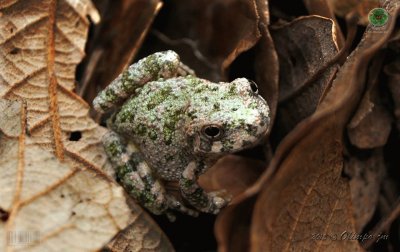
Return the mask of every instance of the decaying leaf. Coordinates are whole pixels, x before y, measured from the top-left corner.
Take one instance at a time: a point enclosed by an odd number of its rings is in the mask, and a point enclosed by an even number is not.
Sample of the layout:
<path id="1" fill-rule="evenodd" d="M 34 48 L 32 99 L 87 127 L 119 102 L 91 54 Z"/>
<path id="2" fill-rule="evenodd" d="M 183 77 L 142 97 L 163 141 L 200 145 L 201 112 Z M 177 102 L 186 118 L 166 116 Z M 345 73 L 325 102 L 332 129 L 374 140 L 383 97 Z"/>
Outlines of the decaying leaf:
<path id="1" fill-rule="evenodd" d="M 284 26 L 272 31 L 272 35 L 274 42 L 278 45 L 277 50 L 280 68 L 279 93 L 280 104 L 277 117 L 277 123 L 278 135 L 283 136 L 292 129 L 298 123 L 305 118 L 311 115 L 315 110 L 325 89 L 329 86 L 337 70 L 337 65 L 330 66 L 321 74 L 319 74 L 320 69 L 324 68 L 335 56 L 338 51 L 336 43 L 332 20 L 316 16 L 310 16 L 297 19 Z"/>
<path id="2" fill-rule="evenodd" d="M 249 245 L 252 251 L 291 251 L 299 249 L 310 251 L 363 251 L 357 241 L 343 238 L 343 232 L 355 232 L 353 213 L 350 195 L 350 187 L 348 181 L 342 177 L 344 143 L 343 138 L 346 125 L 359 102 L 365 85 L 368 63 L 377 52 L 388 40 L 395 24 L 394 17 L 390 22 L 385 33 L 376 33 L 370 26 L 366 31 L 363 38 L 354 52 L 350 55 L 333 82 L 332 87 L 319 105 L 315 113 L 298 125 L 282 142 L 278 147 L 269 167 L 256 184 L 237 197 L 236 201 L 221 214 L 216 229 L 222 232 L 226 228 L 235 228 L 233 224 L 236 219 L 240 218 L 238 209 L 249 203 L 259 192 L 254 208 L 251 226 Z M 389 1 L 386 7 L 392 17 L 396 16 L 400 7 L 396 1 Z M 220 248 L 228 248 L 227 244 L 220 244 Z M 225 238 L 219 242 L 228 242 Z"/>
<path id="3" fill-rule="evenodd" d="M 27 251 L 47 251 L 62 250 L 75 251 L 97 250 L 110 240 L 119 230 L 136 221 L 146 222 L 148 217 L 139 207 L 132 213 L 127 205 L 123 190 L 101 171 L 110 168 L 100 140 L 105 130 L 97 125 L 88 115 L 88 105 L 73 92 L 76 66 L 84 55 L 84 48 L 89 22 L 86 16 L 95 13 L 89 0 L 76 1 L 31 0 L 27 1 L 10 1 L 0 3 L 0 97 L 10 100 L 20 100 L 17 106 L 14 102 L 2 100 L 1 119 L 7 119 L 18 111 L 18 117 L 0 125 L 2 133 L 0 143 L 0 167 L 2 175 L 0 181 L 0 210 L 2 217 L 0 225 L 0 251 L 22 250 Z M 145 237 L 137 246 L 146 242 L 156 242 L 163 234 L 154 223 L 149 222 L 149 228 L 159 233 L 159 237 Z M 31 237 L 28 241 L 14 240 L 21 235 Z"/>

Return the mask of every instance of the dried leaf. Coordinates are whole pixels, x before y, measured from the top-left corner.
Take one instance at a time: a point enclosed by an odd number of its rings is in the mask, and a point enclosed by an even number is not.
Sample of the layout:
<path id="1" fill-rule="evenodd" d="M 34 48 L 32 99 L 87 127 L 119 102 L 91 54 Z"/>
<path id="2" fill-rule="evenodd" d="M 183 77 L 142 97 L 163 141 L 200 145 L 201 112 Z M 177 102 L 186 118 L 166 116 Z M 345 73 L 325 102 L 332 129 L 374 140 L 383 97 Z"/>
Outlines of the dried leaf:
<path id="1" fill-rule="evenodd" d="M 301 140 L 282 163 L 279 171 L 274 179 L 260 194 L 254 208 L 251 231 L 251 239 L 252 251 L 284 251 L 291 250 L 326 251 L 361 251 L 357 241 L 344 240 L 339 242 L 332 239 L 339 239 L 343 231 L 354 232 L 351 208 L 350 191 L 347 182 L 340 177 L 342 167 L 341 148 L 338 135 L 326 135 L 334 133 L 337 125 L 330 127 L 319 127 L 312 136 L 308 136 Z M 319 234 L 332 236 L 334 238 L 325 240 L 317 238 Z M 323 143 L 318 144 L 316 141 L 317 137 L 324 139 Z"/>
<path id="2" fill-rule="evenodd" d="M 164 6 L 170 11 L 163 16 L 169 22 L 162 22 L 161 28 L 156 35 L 164 44 L 164 46 L 152 46 L 159 50 L 166 47 L 175 50 L 181 57 L 183 62 L 193 68 L 198 76 L 214 81 L 227 81 L 227 69 L 239 54 L 253 47 L 257 42 L 260 37 L 260 33 L 258 29 L 258 16 L 254 0 L 220 0 L 216 1 L 208 0 L 195 0 L 185 1 L 185 4 L 178 0 L 173 1 L 168 1 L 169 5 Z"/>
<path id="3" fill-rule="evenodd" d="M 380 1 L 378 0 L 328 0 L 328 2 L 331 7 L 338 16 L 345 17 L 348 13 L 352 12 L 356 12 L 360 17 L 359 23 L 366 26 L 369 22 L 368 21 L 368 15 L 370 11 L 374 8 L 380 7 Z"/>
<path id="4" fill-rule="evenodd" d="M 252 214 L 255 202 L 254 198 L 248 198 L 244 200 L 244 201 L 237 205 L 223 209 L 221 213 L 218 215 L 217 220 L 215 226 L 215 233 L 218 244 L 218 252 L 236 252 L 249 251 L 251 245 L 249 236 L 250 232 L 252 218 Z"/>
<path id="5" fill-rule="evenodd" d="M 398 57 L 397 56 L 396 60 L 385 66 L 384 71 L 385 73 L 388 77 L 388 85 L 394 104 L 394 114 L 396 118 L 396 125 L 398 130 L 400 130 L 400 85 L 399 87 L 400 79 L 400 58 Z"/>
<path id="6" fill-rule="evenodd" d="M 367 89 L 357 111 L 347 127 L 349 138 L 352 144 L 362 149 L 370 149 L 384 146 L 387 142 L 391 129 L 392 118 L 388 111 L 382 104 L 379 88 L 379 83 L 378 79 L 384 55 L 380 55 L 371 65 L 368 78 Z"/>
<path id="7" fill-rule="evenodd" d="M 340 49 L 344 46 L 345 42 L 345 40 L 342 32 L 331 5 L 330 4 L 329 5 L 327 0 L 303 0 L 304 3 L 307 9 L 311 15 L 318 15 L 332 20 L 333 21 L 335 25 L 333 27 L 333 32 L 336 36 L 339 49 Z"/>
<path id="8" fill-rule="evenodd" d="M 0 131 L 7 136 L 12 137 L 17 137 L 20 135 L 21 131 L 21 117 L 20 119 L 21 104 L 17 103 L 11 102 L 1 99 L 0 102 L 0 111 L 7 111 L 7 113 L 0 113 Z"/>
<path id="9" fill-rule="evenodd" d="M 258 14 L 260 17 L 259 26 L 261 37 L 256 47 L 255 69 L 256 81 L 260 88 L 260 93 L 267 101 L 270 108 L 270 116 L 271 124 L 274 124 L 278 102 L 279 83 L 279 65 L 278 56 L 268 27 L 269 21 L 269 15 L 267 1 L 258 0 L 256 1 Z"/>
<path id="10" fill-rule="evenodd" d="M 0 98 L 23 101 L 25 106 L 17 105 L 2 100 L 1 105 L 8 112 L 2 111 L 0 118 L 5 119 L 16 114 L 16 106 L 22 111 L 14 122 L 1 123 L 0 169 L 3 175 L 0 180 L 1 195 L 0 210 L 3 216 L 0 225 L 0 251 L 9 251 L 21 249 L 25 251 L 50 251 L 56 250 L 72 251 L 95 250 L 100 248 L 119 231 L 134 221 L 147 221 L 148 216 L 138 207 L 132 214 L 127 205 L 123 190 L 100 170 L 111 169 L 99 139 L 106 131 L 97 125 L 88 115 L 89 106 L 73 92 L 76 66 L 84 55 L 84 47 L 89 23 L 86 16 L 94 11 L 89 0 L 80 1 L 30 0 L 8 2 L 0 4 Z M 21 247 L 15 248 L 13 237 L 19 237 L 34 234 L 33 241 L 22 241 Z M 149 227 L 163 236 L 157 226 L 149 221 Z M 12 128 L 17 122 L 22 126 Z M 153 239 L 139 242 L 154 242 Z"/>
<path id="11" fill-rule="evenodd" d="M 356 233 L 361 233 L 366 224 L 371 220 L 376 208 L 380 191 L 380 187 L 385 174 L 385 168 L 382 149 L 378 149 L 373 151 L 369 156 L 360 158 L 354 155 L 346 161 L 344 171 L 350 178 L 350 186 L 353 210 L 353 214 L 356 228 Z"/>
<path id="12" fill-rule="evenodd" d="M 334 242 L 334 238 L 339 239 L 343 232 L 355 232 L 349 185 L 345 179 L 341 177 L 343 166 L 343 135 L 346 124 L 361 98 L 361 94 L 364 87 L 368 62 L 389 38 L 395 23 L 393 18 L 384 34 L 373 32 L 372 27 L 368 29 L 359 45 L 338 73 L 332 87 L 312 116 L 301 123 L 286 137 L 278 148 L 269 167 L 256 184 L 237 197 L 237 200 L 218 218 L 228 220 L 221 224 L 234 228 L 231 222 L 240 216 L 228 216 L 241 212 L 235 210 L 250 201 L 261 190 L 254 209 L 251 230 L 251 251 L 281 251 L 296 250 L 319 251 L 363 251 L 357 241 L 346 239 Z M 392 16 L 396 16 L 400 6 L 395 2 L 389 2 L 387 9 Z M 321 236 L 326 239 L 317 238 Z"/>
<path id="13" fill-rule="evenodd" d="M 290 23 L 276 30 L 272 30 L 272 35 L 274 42 L 278 45 L 277 50 L 279 59 L 280 73 L 279 87 L 280 103 L 278 114 L 276 130 L 279 136 L 283 136 L 292 129 L 298 123 L 305 118 L 311 115 L 315 110 L 320 100 L 324 90 L 329 86 L 337 70 L 337 66 L 333 65 L 329 67 L 321 74 L 318 72 L 334 58 L 338 51 L 333 30 L 333 21 L 328 19 L 316 16 L 310 16 L 297 19 Z"/>
<path id="14" fill-rule="evenodd" d="M 241 157 L 233 155 L 228 155 L 220 160 L 204 174 L 199 178 L 199 182 L 201 186 L 209 191 L 213 191 L 226 190 L 230 195 L 234 196 L 242 192 L 256 181 L 256 180 L 265 168 L 265 163 L 261 161 L 248 158 Z"/>
<path id="15" fill-rule="evenodd" d="M 254 211 L 251 238 L 253 251 L 279 251 L 298 248 L 315 251 L 324 251 L 328 249 L 338 251 L 362 251 L 357 242 L 348 240 L 337 242 L 332 238 L 325 240 L 312 239 L 314 235 L 327 235 L 339 237 L 345 231 L 354 233 L 351 204 L 349 196 L 349 186 L 341 176 L 343 158 L 342 154 L 343 142 L 343 131 L 349 117 L 357 104 L 364 85 L 368 62 L 381 46 L 387 40 L 394 25 L 393 20 L 390 28 L 385 35 L 375 33 L 369 29 L 355 51 L 348 59 L 337 75 L 332 88 L 315 113 L 296 128 L 281 145 L 269 169 L 275 165 L 281 166 L 270 184 L 266 185 L 257 200 Z M 390 8 L 391 13 L 397 13 L 397 7 L 394 3 Z"/>
<path id="16" fill-rule="evenodd" d="M 4 134 L 0 138 L 0 171 L 2 175 L 0 179 L 0 209 L 9 216 L 0 223 L 0 251 L 52 251 L 56 246 L 58 250 L 91 250 L 99 248 L 119 231 L 133 221 L 129 208 L 126 204 L 123 190 L 100 172 L 92 170 L 80 170 L 66 163 L 62 163 L 51 153 L 36 145 L 26 144 L 32 140 L 25 133 L 25 109 L 20 102 L 13 102 L 0 99 L 0 107 L 6 104 L 6 109 L 1 111 L 2 117 L 7 116 L 11 120 L 21 122 L 18 135 L 8 136 Z M 18 115 L 15 108 L 19 108 Z M 6 128 L 6 132 L 11 130 Z"/>
<path id="17" fill-rule="evenodd" d="M 131 252 L 148 251 L 174 251 L 173 247 L 165 235 L 157 229 L 155 228 L 157 225 L 154 221 L 146 216 L 138 215 L 135 221 L 125 229 L 118 234 L 106 247 L 111 251 L 127 251 Z M 138 208 L 137 205 L 132 207 Z M 138 209 L 140 213 L 142 211 Z"/>

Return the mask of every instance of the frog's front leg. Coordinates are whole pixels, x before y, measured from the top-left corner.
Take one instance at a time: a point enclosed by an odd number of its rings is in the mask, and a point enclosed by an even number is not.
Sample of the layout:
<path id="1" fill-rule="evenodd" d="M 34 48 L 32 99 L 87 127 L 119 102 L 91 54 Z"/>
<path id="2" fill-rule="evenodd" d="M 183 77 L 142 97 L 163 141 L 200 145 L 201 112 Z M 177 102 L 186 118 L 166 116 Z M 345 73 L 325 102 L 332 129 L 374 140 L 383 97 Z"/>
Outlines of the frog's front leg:
<path id="1" fill-rule="evenodd" d="M 110 131 L 105 134 L 102 140 L 107 154 L 111 162 L 116 168 L 116 176 L 122 185 L 129 194 L 145 207 L 153 213 L 158 215 L 165 214 L 172 220 L 174 219 L 173 214 L 168 210 L 172 209 L 180 211 L 189 215 L 197 216 L 199 214 L 195 211 L 187 208 L 172 196 L 168 195 L 160 181 L 154 177 L 150 168 L 147 163 L 143 160 L 142 155 L 137 149 L 132 150 L 131 153 L 128 151 L 126 145 L 121 137 L 116 132 Z"/>
<path id="2" fill-rule="evenodd" d="M 215 214 L 219 212 L 221 208 L 222 208 L 228 204 L 231 198 L 226 197 L 222 197 L 219 192 L 215 192 L 207 193 L 198 185 L 197 181 L 199 173 L 202 169 L 203 164 L 195 161 L 191 161 L 186 167 L 182 174 L 179 182 L 182 194 L 185 199 L 189 201 L 189 203 L 197 209 L 202 212 L 213 213 Z"/>
<path id="3" fill-rule="evenodd" d="M 103 112 L 121 103 L 134 94 L 136 89 L 151 81 L 155 81 L 161 78 L 170 78 L 175 77 L 178 75 L 183 76 L 189 74 L 194 75 L 195 72 L 181 62 L 179 56 L 174 51 L 168 50 L 170 51 L 158 52 L 144 58 L 132 65 L 118 76 L 115 80 L 102 91 L 97 96 L 93 101 L 94 108 L 99 112 Z"/>

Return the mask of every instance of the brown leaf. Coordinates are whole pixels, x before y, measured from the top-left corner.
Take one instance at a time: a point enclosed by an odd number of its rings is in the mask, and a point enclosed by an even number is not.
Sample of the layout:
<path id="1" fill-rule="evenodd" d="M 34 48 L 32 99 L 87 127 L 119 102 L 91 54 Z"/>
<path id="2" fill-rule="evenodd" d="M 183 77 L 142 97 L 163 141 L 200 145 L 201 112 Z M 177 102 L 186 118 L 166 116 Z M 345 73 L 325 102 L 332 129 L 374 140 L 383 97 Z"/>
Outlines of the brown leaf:
<path id="1" fill-rule="evenodd" d="M 385 73 L 388 77 L 388 85 L 394 104 L 394 114 L 396 118 L 396 121 L 397 129 L 400 130 L 400 85 L 399 87 L 400 79 L 400 58 L 398 57 L 397 56 L 396 60 L 385 66 L 384 71 Z"/>
<path id="2" fill-rule="evenodd" d="M 0 180 L 0 211 L 4 217 L 0 225 L 0 251 L 11 251 L 15 241 L 5 239 L 33 234 L 35 239 L 22 245 L 24 251 L 51 251 L 56 247 L 60 250 L 95 250 L 100 248 L 118 232 L 140 216 L 141 221 L 148 217 L 139 207 L 132 213 L 126 204 L 123 190 L 101 171 L 111 170 L 100 140 L 106 130 L 97 125 L 88 115 L 89 106 L 73 92 L 76 66 L 82 58 L 89 22 L 86 16 L 90 14 L 96 19 L 95 11 L 89 0 L 76 1 L 32 0 L 7 2 L 0 4 L 1 19 L 0 24 L 0 97 L 24 102 L 25 106 L 18 105 L 3 100 L 1 114 L 0 118 L 7 119 L 15 115 L 18 107 L 18 117 L 11 122 L 1 123 L 0 170 L 3 175 Z M 157 226 L 149 222 L 149 227 L 163 236 Z M 154 240 L 146 240 L 140 242 L 154 242 Z"/>
<path id="3" fill-rule="evenodd" d="M 53 154 L 35 144 L 26 144 L 32 140 L 25 134 L 25 107 L 19 102 L 0 99 L 1 117 L 5 116 L 15 122 L 20 122 L 20 126 L 12 130 L 18 134 L 6 135 L 1 133 L 10 132 L 9 125 L 1 129 L 0 136 L 0 171 L 2 175 L 0 179 L 0 209 L 7 214 L 7 218 L 0 222 L 0 251 L 9 251 L 13 248 L 25 251 L 52 251 L 56 245 L 58 250 L 85 249 L 89 250 L 98 249 L 118 232 L 134 220 L 126 203 L 123 190 L 100 172 L 93 170 L 80 170 L 66 163 L 60 162 Z M 23 240 L 17 237 L 29 237 L 30 240 Z"/>
<path id="4" fill-rule="evenodd" d="M 311 15 L 317 15 L 325 17 L 332 20 L 334 23 L 333 31 L 336 36 L 339 49 L 340 49 L 344 46 L 345 42 L 345 40 L 342 31 L 340 30 L 340 26 L 337 20 L 331 5 L 330 4 L 329 5 L 327 0 L 303 0 L 304 4 Z"/>
<path id="5" fill-rule="evenodd" d="M 364 87 L 368 62 L 379 49 L 388 39 L 395 23 L 393 18 L 384 34 L 373 32 L 372 27 L 368 29 L 359 45 L 340 70 L 331 88 L 313 115 L 298 125 L 295 130 L 286 137 L 276 151 L 275 155 L 269 167 L 256 184 L 237 197 L 237 200 L 218 218 L 228 220 L 222 224 L 235 228 L 229 221 L 241 217 L 228 215 L 235 214 L 235 209 L 248 202 L 259 192 L 253 214 L 250 238 L 251 251 L 281 251 L 296 250 L 319 251 L 362 251 L 357 241 L 346 239 L 334 242 L 334 238 L 339 239 L 344 232 L 355 232 L 354 222 L 352 214 L 349 183 L 341 175 L 343 167 L 343 135 L 346 124 L 361 98 L 361 94 Z M 397 15 L 399 7 L 393 0 L 387 7 L 389 13 L 393 16 Z"/>
<path id="6" fill-rule="evenodd" d="M 249 234 L 250 234 L 251 223 L 252 213 L 255 201 L 255 198 L 248 198 L 244 200 L 244 201 L 237 205 L 223 209 L 217 218 L 214 230 L 218 244 L 218 252 L 236 252 L 249 251 L 250 246 L 251 247 Z"/>
<path id="7" fill-rule="evenodd" d="M 204 174 L 200 176 L 199 181 L 200 185 L 208 191 L 214 191 L 225 190 L 233 197 L 242 192 L 255 182 L 264 169 L 265 167 L 265 163 L 261 161 L 242 157 L 234 155 L 228 155 L 220 160 Z"/>
<path id="8" fill-rule="evenodd" d="M 336 14 L 341 17 L 345 17 L 348 13 L 352 12 L 356 12 L 360 17 L 359 23 L 366 26 L 369 22 L 368 19 L 368 15 L 370 11 L 374 8 L 380 7 L 380 1 L 378 0 L 327 0 L 329 4 Z"/>
<path id="9" fill-rule="evenodd" d="M 332 239 L 339 239 L 344 231 L 354 232 L 348 183 L 340 177 L 342 167 L 341 146 L 338 135 L 326 135 L 334 133 L 337 125 L 330 127 L 319 127 L 313 135 L 306 137 L 291 151 L 290 156 L 283 161 L 279 171 L 274 179 L 261 193 L 258 198 L 254 209 L 251 230 L 251 239 L 252 251 L 288 251 L 292 250 L 325 251 L 329 250 L 334 251 L 361 251 L 356 241 L 345 240 L 338 242 Z M 332 238 L 325 241 L 318 237 L 319 234 L 332 236 Z M 316 137 L 324 139 L 323 143 L 317 144 Z"/>
<path id="10" fill-rule="evenodd" d="M 166 236 L 156 228 L 157 224 L 150 218 L 146 216 L 137 215 L 135 221 L 130 225 L 119 233 L 107 246 L 108 249 L 115 252 L 120 251 L 132 252 L 137 251 L 149 251 L 147 252 L 156 251 L 175 251 L 172 245 Z M 144 214 L 141 209 L 138 209 L 138 206 L 133 203 L 132 207 L 139 213 Z"/>
<path id="11" fill-rule="evenodd" d="M 260 33 L 258 29 L 258 16 L 254 0 L 195 0 L 185 1 L 184 5 L 180 0 L 168 1 L 168 4 L 164 6 L 170 11 L 165 14 L 165 18 L 169 22 L 163 22 L 160 30 L 155 34 L 168 48 L 176 51 L 181 57 L 184 63 L 196 70 L 196 74 L 200 77 L 214 81 L 227 81 L 227 69 L 237 56 L 241 53 L 253 47 L 257 42 L 260 37 Z M 158 46 L 156 50 L 166 47 L 165 46 Z"/>
<path id="12" fill-rule="evenodd" d="M 376 149 L 371 154 L 366 157 L 357 157 L 356 155 L 352 155 L 345 163 L 344 171 L 350 178 L 350 186 L 353 210 L 353 214 L 357 233 L 361 233 L 366 224 L 371 220 L 376 208 L 380 191 L 380 187 L 386 171 L 383 157 L 383 153 L 381 149 Z"/>
<path id="13" fill-rule="evenodd" d="M 123 1 L 110 1 L 106 10 L 104 19 L 96 29 L 96 33 L 92 40 L 95 44 L 90 45 L 89 55 L 85 63 L 85 67 L 86 71 L 83 75 L 82 86 L 79 93 L 86 101 L 92 101 L 97 94 L 99 90 L 101 90 L 120 74 L 124 68 L 130 63 L 136 54 L 142 43 L 154 18 L 161 8 L 162 4 L 161 0 L 133 0 Z M 97 87 L 95 89 L 89 87 Z"/>
<path id="14" fill-rule="evenodd" d="M 367 89 L 355 114 L 347 127 L 349 138 L 352 144 L 362 149 L 370 149 L 384 146 L 388 139 L 391 129 L 392 118 L 386 108 L 382 105 L 381 96 L 379 90 L 379 81 L 378 79 L 383 60 L 384 55 L 380 55 L 373 61 L 369 70 L 368 77 Z"/>
<path id="15" fill-rule="evenodd" d="M 279 83 L 279 64 L 278 57 L 268 26 L 269 22 L 268 1 L 257 0 L 257 10 L 260 17 L 259 26 L 261 37 L 256 47 L 255 69 L 256 77 L 256 81 L 260 88 L 260 93 L 266 100 L 270 108 L 270 116 L 271 124 L 274 124 L 278 102 Z"/>
<path id="16" fill-rule="evenodd" d="M 298 123 L 305 118 L 311 115 L 315 110 L 325 89 L 329 86 L 337 70 L 337 66 L 333 65 L 324 70 L 323 74 L 319 74 L 320 69 L 324 68 L 335 56 L 338 51 L 332 28 L 334 24 L 331 20 L 316 16 L 309 16 L 300 18 L 276 30 L 272 30 L 272 36 L 277 47 L 277 51 L 279 59 L 280 72 L 279 87 L 280 104 L 278 112 L 277 125 L 277 135 L 283 136 L 292 129 Z"/>

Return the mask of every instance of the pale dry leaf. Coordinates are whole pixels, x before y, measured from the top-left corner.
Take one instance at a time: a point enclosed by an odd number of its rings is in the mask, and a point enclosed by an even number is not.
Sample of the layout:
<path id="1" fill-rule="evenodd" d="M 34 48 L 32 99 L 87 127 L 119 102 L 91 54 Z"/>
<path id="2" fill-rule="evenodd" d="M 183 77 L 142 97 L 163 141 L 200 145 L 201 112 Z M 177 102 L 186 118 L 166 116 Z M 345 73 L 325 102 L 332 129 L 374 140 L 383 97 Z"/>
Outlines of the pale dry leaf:
<path id="1" fill-rule="evenodd" d="M 25 131 L 25 108 L 20 101 L 9 102 L 1 99 L 0 104 L 8 103 L 7 109 L 1 111 L 1 115 L 9 115 L 11 120 L 19 121 L 21 124 L 18 136 L 7 136 L 1 132 L 0 161 L 0 199 L 0 210 L 8 215 L 0 221 L 0 251 L 87 251 L 99 248 L 119 231 L 134 220 L 126 201 L 122 188 L 106 178 L 104 174 L 89 169 L 83 171 L 64 162 L 60 162 L 51 152 L 47 151 L 36 145 L 25 145 L 30 140 Z M 16 116 L 15 109 L 19 108 L 20 121 Z"/>
<path id="2" fill-rule="evenodd" d="M 99 249 L 117 233 L 138 218 L 149 218 L 139 207 L 132 212 L 128 209 L 122 189 L 104 174 L 101 170 L 112 171 L 101 144 L 101 136 L 105 133 L 105 129 L 98 126 L 88 115 L 89 106 L 73 92 L 76 66 L 83 58 L 89 22 L 86 16 L 93 13 L 90 0 L 79 1 L 31 0 L 9 2 L 0 6 L 0 97 L 12 100 L 20 100 L 25 104 L 20 121 L 21 131 L 17 139 L 12 138 L 11 129 L 1 129 L 8 140 L 2 140 L 1 163 L 0 169 L 4 170 L 1 189 L 2 241 L 0 251 L 11 251 L 16 248 L 7 245 L 6 237 L 16 231 L 38 230 L 40 243 L 29 243 L 29 249 L 40 251 L 54 250 L 56 243 L 64 244 L 63 251 L 82 251 Z M 149 222 L 151 228 L 163 235 L 156 225 Z"/>
<path id="3" fill-rule="evenodd" d="M 88 15 L 94 23 L 96 23 L 100 22 L 100 16 L 97 10 L 91 1 L 92 0 L 66 0 L 73 9 L 83 18 L 84 18 Z"/>
<path id="4" fill-rule="evenodd" d="M 8 111 L 8 113 L 1 113 L 0 116 L 0 131 L 4 134 L 8 136 L 11 136 L 16 137 L 20 134 L 21 130 L 20 112 L 21 108 L 20 104 L 5 100 L 1 99 L 3 100 L 0 100 L 0 111 Z"/>
<path id="5" fill-rule="evenodd" d="M 166 237 L 166 236 L 151 227 L 156 224 L 149 219 L 139 216 L 136 221 L 118 234 L 107 246 L 108 249 L 112 251 L 137 252 L 166 251 L 174 251 L 173 247 L 169 240 Z"/>

